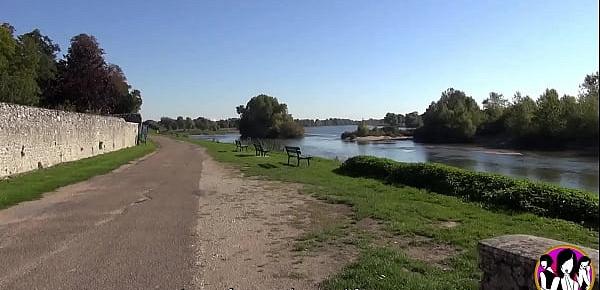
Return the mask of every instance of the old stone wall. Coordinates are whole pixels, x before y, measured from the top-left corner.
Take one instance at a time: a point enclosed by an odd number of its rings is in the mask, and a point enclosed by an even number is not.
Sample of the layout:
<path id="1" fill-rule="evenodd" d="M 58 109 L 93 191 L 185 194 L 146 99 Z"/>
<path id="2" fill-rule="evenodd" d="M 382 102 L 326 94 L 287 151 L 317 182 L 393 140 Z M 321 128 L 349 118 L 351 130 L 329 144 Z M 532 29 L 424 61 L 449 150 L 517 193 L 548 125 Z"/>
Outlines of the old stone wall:
<path id="1" fill-rule="evenodd" d="M 537 290 L 534 279 L 535 266 L 539 257 L 549 249 L 557 246 L 568 245 L 568 243 L 544 238 L 527 235 L 507 235 L 480 241 L 478 246 L 479 254 L 479 265 L 483 273 L 480 289 L 485 290 Z M 598 270 L 598 250 L 588 248 L 574 245 L 586 252 L 592 261 L 592 266 L 594 271 Z M 598 290 L 598 273 L 594 272 L 595 281 L 593 289 Z"/>
<path id="2" fill-rule="evenodd" d="M 121 118 L 111 117 L 45 109 L 4 103 L 0 103 L 0 177 L 7 176 L 57 164 L 63 162 L 72 161 L 128 147 L 135 146 L 138 132 L 138 124 L 127 122 Z"/>

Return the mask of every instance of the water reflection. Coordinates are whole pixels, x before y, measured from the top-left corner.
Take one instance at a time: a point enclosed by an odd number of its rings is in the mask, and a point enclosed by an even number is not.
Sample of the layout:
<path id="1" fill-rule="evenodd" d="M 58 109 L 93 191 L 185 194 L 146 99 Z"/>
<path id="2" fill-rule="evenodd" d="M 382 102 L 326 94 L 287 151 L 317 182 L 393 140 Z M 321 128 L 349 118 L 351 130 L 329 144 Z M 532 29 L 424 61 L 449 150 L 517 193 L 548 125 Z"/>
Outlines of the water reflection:
<path id="1" fill-rule="evenodd" d="M 598 177 L 598 157 L 576 155 L 574 152 L 549 152 L 526 151 L 513 152 L 504 150 L 497 150 L 469 145 L 425 145 L 406 140 L 393 143 L 361 144 L 341 141 L 339 136 L 345 131 L 354 130 L 356 126 L 330 126 L 306 128 L 305 138 L 300 139 L 283 141 L 286 145 L 299 146 L 308 154 L 330 158 L 336 158 L 343 160 L 356 155 L 370 155 L 392 159 L 405 162 L 436 162 L 473 170 L 498 173 L 516 177 L 538 180 L 555 183 L 567 187 L 583 189 L 597 193 L 599 188 Z M 213 139 L 223 142 L 233 143 L 239 137 L 236 133 L 227 135 L 193 136 L 195 138 L 212 140 Z"/>

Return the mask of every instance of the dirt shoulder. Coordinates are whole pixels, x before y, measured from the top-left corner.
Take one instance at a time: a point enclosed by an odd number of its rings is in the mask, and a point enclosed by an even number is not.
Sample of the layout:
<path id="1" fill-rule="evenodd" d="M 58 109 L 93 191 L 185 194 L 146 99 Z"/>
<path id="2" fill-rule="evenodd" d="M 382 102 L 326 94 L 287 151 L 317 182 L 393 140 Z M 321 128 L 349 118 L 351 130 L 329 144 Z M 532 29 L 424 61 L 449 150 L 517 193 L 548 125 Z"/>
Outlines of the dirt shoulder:
<path id="1" fill-rule="evenodd" d="M 318 229 L 350 221 L 350 210 L 348 206 L 329 204 L 301 193 L 302 186 L 297 184 L 284 183 L 245 177 L 238 171 L 213 161 L 207 154 L 202 164 L 203 170 L 199 185 L 199 215 L 196 230 L 196 260 L 197 272 L 195 284 L 200 289 L 317 289 L 320 282 L 337 272 L 356 257 L 357 252 L 348 247 L 326 247 L 313 251 L 305 251 L 297 246 L 306 234 Z"/>

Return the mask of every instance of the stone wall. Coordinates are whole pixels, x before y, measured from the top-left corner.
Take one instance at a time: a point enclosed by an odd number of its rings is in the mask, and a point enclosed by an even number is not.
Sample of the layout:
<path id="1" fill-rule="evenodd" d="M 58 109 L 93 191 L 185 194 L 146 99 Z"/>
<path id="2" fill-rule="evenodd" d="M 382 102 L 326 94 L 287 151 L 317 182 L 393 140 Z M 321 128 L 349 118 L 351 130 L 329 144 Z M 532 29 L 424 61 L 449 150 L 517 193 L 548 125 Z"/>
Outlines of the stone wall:
<path id="1" fill-rule="evenodd" d="M 480 241 L 479 246 L 479 265 L 483 273 L 480 289 L 485 290 L 537 290 L 534 281 L 534 271 L 538 258 L 549 249 L 554 247 L 569 244 L 564 242 L 549 239 L 526 235 L 509 235 Z M 598 270 L 598 250 L 577 246 L 585 252 L 591 258 L 594 271 Z M 598 273 L 595 272 L 595 281 L 593 290 L 598 290 Z"/>
<path id="2" fill-rule="evenodd" d="M 57 164 L 62 162 L 73 161 L 136 145 L 138 130 L 138 123 L 129 123 L 120 118 L 52 110 L 4 103 L 0 103 L 0 177 L 7 176 Z"/>

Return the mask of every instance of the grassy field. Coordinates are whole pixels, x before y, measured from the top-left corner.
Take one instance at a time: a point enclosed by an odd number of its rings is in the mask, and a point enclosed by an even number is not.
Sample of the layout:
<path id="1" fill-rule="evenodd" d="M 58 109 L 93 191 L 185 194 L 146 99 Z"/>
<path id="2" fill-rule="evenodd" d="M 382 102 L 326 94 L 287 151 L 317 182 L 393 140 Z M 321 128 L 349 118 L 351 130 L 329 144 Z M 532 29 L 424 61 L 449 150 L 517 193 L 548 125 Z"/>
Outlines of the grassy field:
<path id="1" fill-rule="evenodd" d="M 236 166 L 246 174 L 271 179 L 305 184 L 305 192 L 329 201 L 351 205 L 356 221 L 369 217 L 382 221 L 385 233 L 399 240 L 411 241 L 410 245 L 417 246 L 422 249 L 448 248 L 449 255 L 444 260 L 432 262 L 412 255 L 404 248 L 383 245 L 375 241 L 383 239 L 377 236 L 370 237 L 372 242 L 354 242 L 360 251 L 359 260 L 348 266 L 340 273 L 323 284 L 324 289 L 398 289 L 399 285 L 404 289 L 478 289 L 479 275 L 476 245 L 479 240 L 506 234 L 528 234 L 561 240 L 598 249 L 598 232 L 567 221 L 539 217 L 532 214 L 510 213 L 485 209 L 475 203 L 465 202 L 457 198 L 408 187 L 396 187 L 371 179 L 350 177 L 334 173 L 341 163 L 333 160 L 316 158 L 309 168 L 304 165 L 298 167 L 286 166 L 287 158 L 283 153 L 274 153 L 269 157 L 255 157 L 253 152 L 234 152 L 234 145 L 183 139 L 205 147 L 216 160 Z M 333 230 L 323 230 L 311 234 L 299 241 L 299 245 L 326 246 L 338 237 L 347 234 L 343 226 Z"/>
<path id="2" fill-rule="evenodd" d="M 0 180 L 0 209 L 9 207 L 18 203 L 39 198 L 43 193 L 51 191 L 63 186 L 85 180 L 91 177 L 109 172 L 128 162 L 141 157 L 155 150 L 156 145 L 151 141 L 144 145 L 136 146 L 80 160 L 76 161 L 63 163 L 58 165 L 22 174 L 5 180 Z"/>

